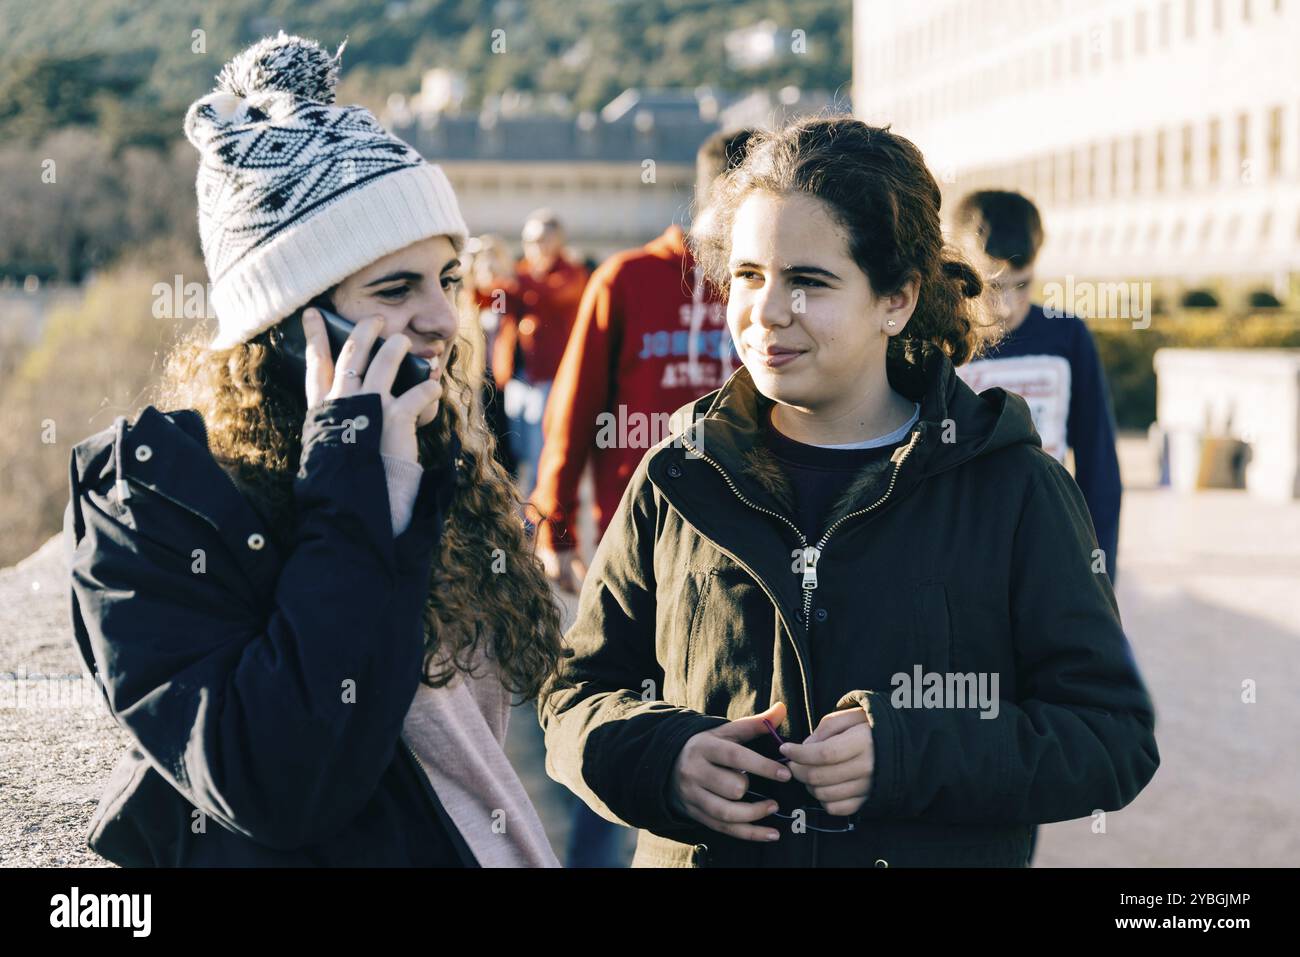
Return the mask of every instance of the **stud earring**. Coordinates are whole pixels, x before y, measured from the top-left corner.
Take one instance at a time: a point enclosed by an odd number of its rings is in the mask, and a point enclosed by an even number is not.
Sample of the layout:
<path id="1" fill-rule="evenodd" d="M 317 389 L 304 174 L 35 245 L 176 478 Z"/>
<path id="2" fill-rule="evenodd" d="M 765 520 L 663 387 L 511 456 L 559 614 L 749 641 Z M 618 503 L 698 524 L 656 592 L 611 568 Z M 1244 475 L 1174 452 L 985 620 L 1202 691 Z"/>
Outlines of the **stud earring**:
<path id="1" fill-rule="evenodd" d="M 895 320 L 888 320 L 887 324 L 889 327 L 893 327 L 897 325 Z"/>

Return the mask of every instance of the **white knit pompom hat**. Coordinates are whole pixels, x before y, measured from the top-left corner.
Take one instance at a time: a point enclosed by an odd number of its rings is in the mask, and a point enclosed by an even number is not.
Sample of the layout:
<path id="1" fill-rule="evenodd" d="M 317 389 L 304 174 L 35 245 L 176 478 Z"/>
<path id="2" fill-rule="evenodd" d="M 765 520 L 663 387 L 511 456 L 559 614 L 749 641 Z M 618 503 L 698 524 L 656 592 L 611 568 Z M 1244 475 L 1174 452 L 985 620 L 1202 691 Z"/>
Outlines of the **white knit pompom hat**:
<path id="1" fill-rule="evenodd" d="M 342 44 L 332 57 L 315 42 L 281 32 L 240 52 L 218 75 L 216 90 L 191 104 L 183 124 L 187 138 L 202 153 L 197 179 L 199 230 L 220 330 L 208 348 L 227 348 L 254 337 L 369 263 L 419 240 L 447 235 L 459 253 L 469 233 L 448 178 L 405 142 L 387 132 L 365 108 L 333 106 Z"/>

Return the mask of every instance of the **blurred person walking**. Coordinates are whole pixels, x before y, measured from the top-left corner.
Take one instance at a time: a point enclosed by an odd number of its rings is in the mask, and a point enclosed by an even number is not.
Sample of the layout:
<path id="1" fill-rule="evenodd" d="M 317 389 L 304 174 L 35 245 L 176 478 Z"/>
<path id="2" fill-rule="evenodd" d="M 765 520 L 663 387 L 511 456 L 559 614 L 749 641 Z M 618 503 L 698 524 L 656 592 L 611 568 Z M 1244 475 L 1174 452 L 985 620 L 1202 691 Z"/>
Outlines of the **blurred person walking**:
<path id="1" fill-rule="evenodd" d="M 541 208 L 529 215 L 521 233 L 524 255 L 515 272 L 513 289 L 507 299 L 507 312 L 502 318 L 494 347 L 493 366 L 498 387 L 502 389 L 514 455 L 517 462 L 521 496 L 526 499 L 535 485 L 543 440 L 542 419 L 552 383 L 565 348 L 589 274 L 585 267 L 566 256 L 564 227 L 554 212 Z"/>
<path id="2" fill-rule="evenodd" d="M 981 330 L 995 339 L 982 357 L 960 368 L 958 374 L 977 392 L 994 385 L 1018 392 L 1025 398 L 1045 449 L 1064 464 L 1068 448 L 1074 453 L 1074 477 L 1086 501 L 1099 544 L 1098 566 L 1115 582 L 1122 486 L 1116 447 L 1115 422 L 1105 374 L 1091 333 L 1083 321 L 1068 313 L 1049 315 L 1042 306 L 1033 303 L 1034 265 L 1045 237 L 1039 211 L 1027 197 L 1013 191 L 980 191 L 967 195 L 959 204 L 954 215 L 955 235 L 986 283 L 986 298 L 995 323 Z"/>
<path id="3" fill-rule="evenodd" d="M 517 473 L 517 464 L 509 439 L 510 425 L 504 410 L 504 396 L 497 383 L 493 366 L 495 345 L 503 318 L 507 313 L 509 298 L 516 290 L 509 249 L 501 238 L 491 233 L 469 239 L 466 249 L 465 286 L 467 306 L 483 335 L 485 364 L 481 389 L 486 421 L 496 440 L 495 457 L 514 478 Z"/>
<path id="4" fill-rule="evenodd" d="M 578 487 L 587 461 L 593 462 L 595 490 L 594 515 L 599 536 L 604 532 L 641 457 L 658 439 L 649 427 L 639 430 L 645 441 L 631 442 L 629 423 L 643 425 L 722 385 L 732 369 L 734 356 L 722 301 L 711 291 L 686 244 L 682 227 L 674 223 L 646 246 L 614 255 L 596 270 L 589 282 L 545 412 L 545 437 L 538 480 L 531 499 L 538 522 L 538 553 L 553 581 L 571 593 L 581 588 L 583 572 L 577 523 Z M 709 188 L 718 176 L 742 160 L 751 129 L 715 133 L 697 150 L 696 209 L 706 210 Z"/>

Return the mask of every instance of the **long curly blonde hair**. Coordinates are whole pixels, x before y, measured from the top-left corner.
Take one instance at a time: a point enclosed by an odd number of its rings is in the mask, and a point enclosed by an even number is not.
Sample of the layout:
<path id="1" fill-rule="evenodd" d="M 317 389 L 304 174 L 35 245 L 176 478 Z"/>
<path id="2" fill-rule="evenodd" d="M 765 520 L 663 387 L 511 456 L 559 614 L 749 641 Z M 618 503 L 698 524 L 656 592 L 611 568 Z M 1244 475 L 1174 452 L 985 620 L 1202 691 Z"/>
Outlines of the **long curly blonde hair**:
<path id="1" fill-rule="evenodd" d="M 434 688 L 448 684 L 458 671 L 472 673 L 484 654 L 495 660 L 504 687 L 528 700 L 557 672 L 558 660 L 563 656 L 559 609 L 522 525 L 520 500 L 510 477 L 495 459 L 495 438 L 487 428 L 477 385 L 480 348 L 462 332 L 452 344 L 444 374 L 444 392 L 436 419 L 416 431 L 420 461 L 428 467 L 455 432 L 462 445 L 458 487 L 444 525 L 439 556 L 433 563 L 424 618 L 426 643 L 422 681 Z M 167 358 L 154 403 L 165 412 L 188 407 L 204 416 L 212 455 L 267 522 L 269 533 L 284 549 L 291 547 L 296 522 L 293 482 L 299 464 L 306 399 L 302 370 L 291 365 L 279 348 L 285 322 L 298 321 L 300 310 L 278 325 L 230 349 L 208 350 L 212 330 L 202 325 L 180 339 Z"/>

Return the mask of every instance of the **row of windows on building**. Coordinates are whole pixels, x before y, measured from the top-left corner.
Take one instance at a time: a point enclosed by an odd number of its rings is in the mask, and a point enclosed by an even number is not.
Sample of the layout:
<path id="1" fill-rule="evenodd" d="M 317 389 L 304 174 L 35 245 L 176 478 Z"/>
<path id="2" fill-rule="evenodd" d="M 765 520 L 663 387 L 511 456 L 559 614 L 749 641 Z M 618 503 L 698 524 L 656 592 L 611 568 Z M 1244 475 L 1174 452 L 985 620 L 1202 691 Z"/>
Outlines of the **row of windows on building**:
<path id="1" fill-rule="evenodd" d="M 1176 35 L 1191 43 L 1203 35 L 1223 34 L 1231 11 L 1240 14 L 1240 24 L 1270 27 L 1270 20 L 1263 13 L 1283 14 L 1285 0 L 1166 0 L 1154 6 L 1143 4 L 1126 17 L 1111 17 L 1109 21 L 1007 59 L 898 98 L 888 109 L 899 122 L 911 124 L 926 123 L 1006 96 L 1099 72 L 1109 62 L 1119 64 L 1157 50 L 1169 50 Z M 981 9 L 999 0 L 979 0 L 955 5 L 929 21 L 872 46 L 866 58 L 867 86 L 887 85 L 929 72 L 954 59 L 965 59 L 980 49 L 980 33 L 965 22 L 974 16 L 976 23 L 994 23 L 1011 32 L 1020 28 L 1021 21 Z M 1031 8 L 1061 7 L 1059 0 L 1029 0 Z M 1176 9 L 1181 11 L 1181 32 L 1174 22 Z"/>
<path id="2" fill-rule="evenodd" d="M 1089 226 L 1067 227 L 1048 233 L 1055 256 L 1135 257 L 1140 256 L 1174 257 L 1198 252 L 1252 254 L 1269 245 L 1274 230 L 1275 216 L 1271 210 L 1252 216 L 1239 213 L 1224 215 L 1209 211 L 1199 216 L 1192 215 L 1169 219 L 1134 220 L 1097 227 Z M 1300 212 L 1295 221 L 1297 240 L 1300 241 Z"/>
<path id="3" fill-rule="evenodd" d="M 991 176 L 1054 205 L 1084 204 L 1100 201 L 1238 185 L 1248 187 L 1282 177 L 1287 169 L 1283 143 L 1287 109 L 1279 105 L 1258 116 L 1244 111 L 1231 118 L 1212 117 L 1200 123 L 1188 123 L 1174 128 L 1118 136 L 1107 140 L 1029 157 L 1020 161 L 974 172 L 979 179 Z M 1254 121 L 1263 123 L 1263 142 L 1252 139 Z M 937 168 L 940 179 L 952 179 Z"/>
<path id="4" fill-rule="evenodd" d="M 453 188 L 458 192 L 472 192 L 477 194 L 567 196 L 585 196 L 602 195 L 615 199 L 661 189 L 675 191 L 693 184 L 694 171 L 679 164 L 658 166 L 653 177 L 648 174 L 646 167 L 634 162 L 611 164 L 612 172 L 610 177 L 595 177 L 576 175 L 567 178 L 518 175 L 496 175 L 488 173 L 451 171 L 443 164 Z M 560 164 L 546 164 L 553 167 Z"/>
<path id="5" fill-rule="evenodd" d="M 1086 224 L 1047 230 L 1054 254 L 1066 256 L 1127 256 L 1153 255 L 1168 257 L 1199 252 L 1254 254 L 1272 246 L 1276 242 L 1275 225 L 1286 222 L 1282 214 L 1271 209 L 1253 213 L 1204 208 L 1141 219 L 1119 214 L 1114 221 L 1097 227 Z M 1049 228 L 1052 218 L 1052 204 L 1021 183 L 1003 177 L 1007 171 L 988 170 L 962 177 L 952 189 L 954 198 L 976 189 L 1015 189 L 1028 195 L 1044 208 Z M 1300 210 L 1293 214 L 1293 242 L 1300 245 Z"/>

